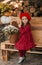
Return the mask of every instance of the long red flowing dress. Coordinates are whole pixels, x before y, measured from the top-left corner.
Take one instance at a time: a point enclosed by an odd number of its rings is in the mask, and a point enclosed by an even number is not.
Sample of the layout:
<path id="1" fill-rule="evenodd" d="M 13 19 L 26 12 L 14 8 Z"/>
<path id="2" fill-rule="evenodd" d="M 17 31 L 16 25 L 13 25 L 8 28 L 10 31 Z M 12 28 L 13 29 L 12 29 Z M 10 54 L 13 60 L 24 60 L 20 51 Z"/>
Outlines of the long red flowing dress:
<path id="1" fill-rule="evenodd" d="M 24 27 L 23 26 L 19 29 L 20 33 L 19 36 L 19 40 L 15 45 L 15 47 L 19 50 L 28 50 L 34 47 L 35 47 L 35 45 L 31 31 L 31 26 L 32 25 L 28 24 Z"/>

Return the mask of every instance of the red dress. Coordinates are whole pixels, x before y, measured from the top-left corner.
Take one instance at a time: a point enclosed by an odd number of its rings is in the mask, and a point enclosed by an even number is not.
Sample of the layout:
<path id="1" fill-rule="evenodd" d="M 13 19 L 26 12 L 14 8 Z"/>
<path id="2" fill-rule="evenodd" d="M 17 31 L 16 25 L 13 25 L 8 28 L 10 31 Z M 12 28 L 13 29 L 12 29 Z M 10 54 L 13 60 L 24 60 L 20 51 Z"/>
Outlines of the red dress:
<path id="1" fill-rule="evenodd" d="M 32 35 L 31 31 L 31 27 L 30 24 L 27 24 L 24 28 L 23 26 L 18 30 L 20 31 L 19 40 L 15 45 L 15 47 L 19 50 L 28 50 L 34 47 L 35 47 L 35 45 Z"/>

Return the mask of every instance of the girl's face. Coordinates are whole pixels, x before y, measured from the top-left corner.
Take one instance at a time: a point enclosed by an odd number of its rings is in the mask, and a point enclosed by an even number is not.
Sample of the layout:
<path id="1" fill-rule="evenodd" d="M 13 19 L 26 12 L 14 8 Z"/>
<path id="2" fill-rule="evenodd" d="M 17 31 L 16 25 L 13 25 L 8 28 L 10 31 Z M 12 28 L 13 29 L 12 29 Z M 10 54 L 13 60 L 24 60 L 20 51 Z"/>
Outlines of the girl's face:
<path id="1" fill-rule="evenodd" d="M 25 26 L 27 24 L 28 20 L 26 16 L 23 16 L 22 18 L 22 22 L 24 23 Z"/>

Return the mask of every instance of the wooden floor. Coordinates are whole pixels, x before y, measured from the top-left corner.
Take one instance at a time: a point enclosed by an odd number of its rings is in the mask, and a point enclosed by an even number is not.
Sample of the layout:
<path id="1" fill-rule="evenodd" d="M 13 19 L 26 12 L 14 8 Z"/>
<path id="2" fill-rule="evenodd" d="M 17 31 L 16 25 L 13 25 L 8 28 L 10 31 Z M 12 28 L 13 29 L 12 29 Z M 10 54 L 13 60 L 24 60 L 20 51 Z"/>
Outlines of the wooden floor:
<path id="1" fill-rule="evenodd" d="M 22 63 L 20 65 L 42 65 L 42 55 L 36 54 L 30 54 L 26 53 L 26 60 Z M 0 58 L 0 65 L 19 65 L 18 63 L 17 63 L 19 58 L 19 54 L 17 53 L 15 53 L 11 55 L 10 60 L 6 62 L 4 61 Z M 1 54 L 0 55 L 1 58 Z M 1 53 L 1 50 L 0 52 Z"/>

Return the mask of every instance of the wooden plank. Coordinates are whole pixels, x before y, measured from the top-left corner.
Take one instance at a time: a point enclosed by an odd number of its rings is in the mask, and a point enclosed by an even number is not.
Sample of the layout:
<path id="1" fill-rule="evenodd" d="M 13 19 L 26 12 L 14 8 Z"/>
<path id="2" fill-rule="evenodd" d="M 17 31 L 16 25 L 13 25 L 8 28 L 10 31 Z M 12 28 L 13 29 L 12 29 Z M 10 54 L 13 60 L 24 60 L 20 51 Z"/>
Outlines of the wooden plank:
<path id="1" fill-rule="evenodd" d="M 32 17 L 31 20 L 31 22 L 29 23 L 34 24 L 42 24 L 42 17 Z"/>
<path id="2" fill-rule="evenodd" d="M 42 54 L 42 52 L 38 51 L 29 51 L 31 50 L 27 51 L 27 53 L 39 54 Z M 18 52 L 18 50 L 14 49 L 3 49 L 6 51 L 11 51 Z"/>
<path id="3" fill-rule="evenodd" d="M 16 51 L 17 52 L 19 50 L 15 49 L 1 49 L 1 50 L 12 51 Z"/>
<path id="4" fill-rule="evenodd" d="M 9 60 L 9 55 L 7 50 L 2 50 L 2 60 L 7 61 Z"/>
<path id="5" fill-rule="evenodd" d="M 38 51 L 27 51 L 27 53 L 38 54 L 42 54 L 42 52 Z"/>
<path id="6" fill-rule="evenodd" d="M 12 43 L 9 43 L 9 41 L 6 41 L 1 43 L 1 49 L 5 49 L 5 47 L 6 45 L 13 45 L 14 46 L 15 44 Z M 38 47 L 42 48 L 42 42 L 41 43 L 35 42 L 37 49 Z M 35 35 L 36 36 L 36 35 Z M 36 38 L 36 37 L 35 38 Z"/>
<path id="7" fill-rule="evenodd" d="M 33 31 L 32 32 L 33 38 L 35 43 L 37 46 L 41 46 L 42 48 L 42 31 L 40 30 L 35 30 Z"/>
<path id="8" fill-rule="evenodd" d="M 14 45 L 16 43 L 10 43 L 9 40 L 5 41 L 0 43 L 2 44 L 6 45 L 4 44 L 10 45 Z"/>
<path id="9" fill-rule="evenodd" d="M 1 49 L 5 49 L 5 46 L 2 42 L 1 45 Z"/>
<path id="10" fill-rule="evenodd" d="M 31 26 L 32 31 L 37 30 L 42 31 L 42 26 Z"/>

